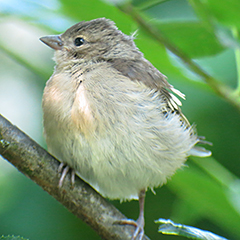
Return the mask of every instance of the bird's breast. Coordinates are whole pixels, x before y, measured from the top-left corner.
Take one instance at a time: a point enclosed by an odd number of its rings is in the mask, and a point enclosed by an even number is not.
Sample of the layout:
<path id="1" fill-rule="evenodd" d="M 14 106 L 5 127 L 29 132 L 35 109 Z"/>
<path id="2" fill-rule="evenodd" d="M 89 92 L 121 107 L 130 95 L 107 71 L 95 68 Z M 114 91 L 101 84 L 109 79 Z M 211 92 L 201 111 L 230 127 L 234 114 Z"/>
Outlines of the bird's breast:
<path id="1" fill-rule="evenodd" d="M 77 89 L 75 94 L 75 98 L 73 104 L 71 108 L 71 119 L 73 123 L 74 126 L 78 129 L 86 136 L 90 134 L 95 130 L 96 126 L 92 108 L 91 109 L 91 104 L 89 99 L 88 99 L 86 90 L 83 83 L 81 81 L 81 83 Z"/>

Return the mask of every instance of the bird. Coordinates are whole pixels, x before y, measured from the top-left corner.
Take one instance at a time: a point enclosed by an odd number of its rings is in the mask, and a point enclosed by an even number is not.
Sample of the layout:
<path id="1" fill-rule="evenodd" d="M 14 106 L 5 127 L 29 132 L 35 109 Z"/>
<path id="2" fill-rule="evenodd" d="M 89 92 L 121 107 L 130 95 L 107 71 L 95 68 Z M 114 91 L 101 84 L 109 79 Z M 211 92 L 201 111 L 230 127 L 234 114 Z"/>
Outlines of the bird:
<path id="1" fill-rule="evenodd" d="M 75 173 L 89 184 L 104 197 L 111 199 L 118 199 L 122 201 L 135 199 L 139 201 L 139 216 L 137 220 L 124 219 L 118 224 L 129 224 L 136 227 L 131 239 L 142 239 L 144 234 L 144 203 L 146 191 L 163 185 L 185 162 L 190 155 L 206 157 L 211 155 L 211 151 L 199 146 L 198 143 L 206 143 L 203 138 L 198 136 L 194 125 L 191 125 L 181 111 L 181 102 L 178 97 L 182 98 L 186 96 L 167 82 L 167 78 L 146 59 L 134 42 L 134 35 L 127 35 L 118 29 L 112 20 L 104 18 L 100 18 L 87 21 L 82 21 L 74 25 L 61 34 L 42 37 L 39 39 L 51 48 L 55 50 L 54 57 L 56 64 L 53 74 L 47 82 L 44 90 L 42 104 L 44 133 L 49 152 L 61 161 L 59 168 L 62 174 L 58 185 L 61 186 L 69 169 L 73 169 Z"/>

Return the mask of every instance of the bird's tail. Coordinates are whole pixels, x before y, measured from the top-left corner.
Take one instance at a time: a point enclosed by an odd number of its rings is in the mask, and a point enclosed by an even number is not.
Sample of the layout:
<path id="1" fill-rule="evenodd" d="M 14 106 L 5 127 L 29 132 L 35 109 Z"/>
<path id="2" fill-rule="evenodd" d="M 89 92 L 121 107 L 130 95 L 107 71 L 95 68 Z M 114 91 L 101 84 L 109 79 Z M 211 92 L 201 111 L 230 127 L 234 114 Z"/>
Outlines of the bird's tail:
<path id="1" fill-rule="evenodd" d="M 199 136 L 198 139 L 197 145 L 196 145 L 189 151 L 189 155 L 201 157 L 206 157 L 211 156 L 212 152 L 211 151 L 206 149 L 203 147 L 197 146 L 200 144 L 205 144 L 212 145 L 212 143 L 205 140 L 205 137 L 201 136 Z"/>

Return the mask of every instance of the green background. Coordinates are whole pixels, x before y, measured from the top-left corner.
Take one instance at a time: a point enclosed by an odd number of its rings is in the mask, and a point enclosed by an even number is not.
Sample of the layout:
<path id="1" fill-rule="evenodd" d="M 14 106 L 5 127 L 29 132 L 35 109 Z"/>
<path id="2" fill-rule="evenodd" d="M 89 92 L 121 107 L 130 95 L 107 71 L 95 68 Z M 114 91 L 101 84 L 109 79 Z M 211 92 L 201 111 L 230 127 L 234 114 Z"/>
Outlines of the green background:
<path id="1" fill-rule="evenodd" d="M 186 95 L 182 108 L 189 121 L 197 125 L 198 133 L 214 144 L 208 147 L 213 153 L 212 157 L 203 159 L 190 157 L 186 167 L 178 171 L 166 185 L 156 190 L 156 196 L 151 191 L 147 192 L 145 213 L 146 217 L 146 234 L 152 239 L 185 239 L 177 236 L 166 236 L 157 232 L 157 225 L 153 221 L 159 218 L 169 218 L 175 222 L 193 226 L 210 231 L 230 239 L 240 239 L 240 166 L 239 162 L 240 150 L 240 120 L 239 111 L 217 95 L 211 87 L 204 83 L 202 79 L 184 65 L 182 61 L 153 38 L 137 24 L 134 20 L 108 1 L 88 0 L 42 0 L 2 0 L 0 4 L 0 113 L 46 148 L 46 144 L 43 138 L 41 100 L 43 89 L 46 81 L 51 75 L 54 67 L 53 52 L 38 40 L 41 36 L 60 33 L 78 21 L 104 17 L 114 20 L 119 29 L 129 35 L 138 30 L 135 42 L 148 60 L 168 77 L 169 82 Z M 131 2 L 148 23 L 155 25 L 169 41 L 191 58 L 212 76 L 233 89 L 237 88 L 239 80 L 238 72 L 240 68 L 238 56 L 239 47 L 238 34 L 240 27 L 240 19 L 239 14 L 240 4 L 239 0 L 205 0 L 183 0 L 157 1 L 135 0 Z M 19 235 L 32 240 L 100 239 L 93 230 L 74 216 L 38 186 L 20 173 L 4 159 L 0 159 L 0 235 Z M 121 203 L 113 201 L 114 205 L 130 218 L 136 219 L 138 215 L 138 203 L 134 201 Z M 121 5 L 123 1 L 114 1 Z"/>

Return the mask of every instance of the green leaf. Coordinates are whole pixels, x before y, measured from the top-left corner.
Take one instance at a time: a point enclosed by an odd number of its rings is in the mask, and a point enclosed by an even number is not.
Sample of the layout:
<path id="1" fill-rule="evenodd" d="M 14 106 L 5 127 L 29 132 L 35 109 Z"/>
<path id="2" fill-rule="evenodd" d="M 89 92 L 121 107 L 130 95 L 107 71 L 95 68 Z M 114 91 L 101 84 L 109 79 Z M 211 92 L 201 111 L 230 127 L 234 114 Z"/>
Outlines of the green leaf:
<path id="1" fill-rule="evenodd" d="M 239 44 L 233 37 L 231 33 L 232 29 L 236 30 L 240 30 L 240 26 L 239 13 L 238 9 L 240 9 L 240 1 L 231 0 L 229 1 L 220 1 L 210 0 L 206 1 L 196 0 L 188 0 L 196 12 L 202 20 L 204 24 L 210 31 L 214 31 L 220 42 L 225 46 L 234 48 L 238 48 Z"/>
<path id="2" fill-rule="evenodd" d="M 180 224 L 177 224 L 171 221 L 171 220 L 160 219 L 154 222 L 159 223 L 163 224 L 159 226 L 159 232 L 169 235 L 175 235 L 182 236 L 194 239 L 207 240 L 226 240 L 228 239 L 219 236 L 208 231 L 203 230 L 189 226 L 184 225 Z"/>
<path id="3" fill-rule="evenodd" d="M 237 26 L 239 30 L 240 28 L 240 20 L 239 15 L 240 5 L 240 1 L 238 0 L 206 0 L 208 1 L 204 1 L 204 3 L 208 12 L 213 16 L 220 22 L 224 24 L 232 27 L 233 26 Z"/>
<path id="4" fill-rule="evenodd" d="M 198 22 L 172 22 L 170 23 L 161 23 L 157 24 L 158 29 L 174 44 L 181 50 L 186 53 L 189 57 L 193 58 L 197 58 L 209 56 L 219 53 L 224 50 L 224 47 L 217 41 L 216 37 L 213 32 L 208 31 L 208 29 L 202 24 Z"/>
<path id="5" fill-rule="evenodd" d="M 212 17 L 207 10 L 205 5 L 204 5 L 203 1 L 199 0 L 188 0 L 188 1 L 192 7 L 195 11 L 198 16 L 203 22 L 204 25 L 211 31 L 213 31 L 213 26 Z"/>
<path id="6" fill-rule="evenodd" d="M 202 217 L 208 219 L 213 222 L 224 230 L 230 232 L 234 233 L 234 238 L 240 238 L 240 215 L 236 211 L 229 200 L 228 196 L 226 195 L 227 189 L 223 188 L 220 184 L 200 171 L 196 169 L 193 165 L 188 169 L 184 169 L 184 171 L 179 171 L 167 185 L 177 194 L 179 198 L 185 201 L 193 207 L 197 209 L 201 209 L 200 213 Z"/>

